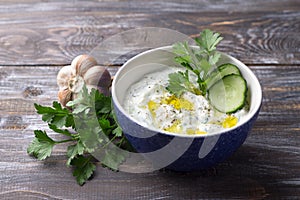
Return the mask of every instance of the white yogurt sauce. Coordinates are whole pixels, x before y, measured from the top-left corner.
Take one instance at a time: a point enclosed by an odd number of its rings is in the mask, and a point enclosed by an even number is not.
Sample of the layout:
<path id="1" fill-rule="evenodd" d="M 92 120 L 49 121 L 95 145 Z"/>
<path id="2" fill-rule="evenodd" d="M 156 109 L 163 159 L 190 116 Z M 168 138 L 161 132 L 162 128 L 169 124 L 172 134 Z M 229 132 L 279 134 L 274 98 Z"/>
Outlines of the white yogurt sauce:
<path id="1" fill-rule="evenodd" d="M 124 108 L 129 114 L 143 125 L 159 129 L 170 132 L 186 134 L 206 134 L 229 128 L 237 124 L 239 118 L 246 114 L 245 108 L 242 110 L 232 115 L 228 115 L 217 111 L 210 105 L 208 100 L 203 96 L 194 94 L 186 91 L 180 98 L 177 98 L 166 90 L 168 83 L 168 74 L 173 73 L 180 70 L 177 68 L 171 67 L 163 70 L 151 73 L 146 75 L 140 80 L 131 86 L 127 92 L 124 101 Z"/>

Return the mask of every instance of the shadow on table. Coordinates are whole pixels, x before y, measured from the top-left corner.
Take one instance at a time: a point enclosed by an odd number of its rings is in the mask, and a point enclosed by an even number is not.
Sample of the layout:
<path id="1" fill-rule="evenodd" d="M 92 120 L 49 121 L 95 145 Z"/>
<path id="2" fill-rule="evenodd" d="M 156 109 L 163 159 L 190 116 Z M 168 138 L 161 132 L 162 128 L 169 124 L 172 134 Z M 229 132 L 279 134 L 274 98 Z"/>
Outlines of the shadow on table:
<path id="1" fill-rule="evenodd" d="M 244 145 L 226 161 L 213 168 L 195 172 L 183 173 L 166 170 L 161 170 L 159 174 L 162 186 L 166 187 L 165 196 L 170 195 L 179 199 L 217 198 L 226 199 L 240 198 L 245 199 L 257 199 L 286 197 L 296 192 L 291 190 L 291 188 L 286 186 L 282 180 L 284 180 L 291 169 L 285 168 L 284 160 L 281 162 L 277 160 L 276 152 L 258 147 L 253 147 L 248 145 Z M 296 166 L 295 169 L 297 173 Z"/>

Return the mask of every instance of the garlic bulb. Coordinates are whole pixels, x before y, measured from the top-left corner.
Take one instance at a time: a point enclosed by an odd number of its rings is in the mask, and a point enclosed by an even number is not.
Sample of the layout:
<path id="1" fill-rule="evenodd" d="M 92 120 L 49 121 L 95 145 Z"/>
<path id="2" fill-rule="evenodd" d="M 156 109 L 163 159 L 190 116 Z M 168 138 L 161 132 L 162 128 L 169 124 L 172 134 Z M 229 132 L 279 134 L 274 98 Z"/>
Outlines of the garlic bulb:
<path id="1" fill-rule="evenodd" d="M 65 66 L 60 70 L 57 76 L 57 83 L 59 87 L 58 98 L 60 102 L 64 107 L 68 102 L 76 98 L 77 95 L 81 90 L 84 85 L 89 89 L 95 88 L 105 95 L 109 95 L 109 88 L 111 84 L 111 77 L 109 73 L 104 66 L 98 66 L 96 61 L 93 57 L 86 55 L 79 55 L 72 61 L 71 65 Z"/>

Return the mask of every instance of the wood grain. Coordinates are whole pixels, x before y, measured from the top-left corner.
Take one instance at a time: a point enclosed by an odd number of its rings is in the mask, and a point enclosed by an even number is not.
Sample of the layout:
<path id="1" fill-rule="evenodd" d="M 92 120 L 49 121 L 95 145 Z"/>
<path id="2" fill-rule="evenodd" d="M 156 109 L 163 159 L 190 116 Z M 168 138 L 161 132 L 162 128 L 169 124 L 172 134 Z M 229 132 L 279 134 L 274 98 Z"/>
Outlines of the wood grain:
<path id="1" fill-rule="evenodd" d="M 225 39 L 220 45 L 221 50 L 227 52 L 248 64 L 300 64 L 300 41 L 299 37 L 300 25 L 300 2 L 295 0 L 279 1 L 260 1 L 242 2 L 218 1 L 212 2 L 203 0 L 199 1 L 156 1 L 145 1 L 87 1 L 73 1 L 72 3 L 55 1 L 48 2 L 32 1 L 25 1 L 21 3 L 3 2 L 0 7 L 0 65 L 44 65 L 51 64 L 55 65 L 68 63 L 77 55 L 89 52 L 106 39 L 123 31 L 140 27 L 162 27 L 176 30 L 193 37 L 206 27 L 222 33 Z"/>
<path id="2" fill-rule="evenodd" d="M 243 146 L 228 160 L 214 168 L 204 171 L 189 173 L 177 173 L 169 171 L 158 171 L 146 174 L 131 174 L 120 172 L 113 172 L 99 165 L 94 178 L 82 187 L 78 186 L 71 173 L 71 169 L 65 166 L 66 159 L 65 154 L 66 146 L 62 145 L 56 147 L 51 158 L 44 161 L 38 161 L 26 154 L 26 149 L 33 137 L 33 129 L 47 129 L 46 125 L 34 111 L 33 105 L 34 101 L 44 105 L 56 99 L 56 75 L 60 67 L 47 66 L 33 67 L 7 66 L 0 69 L 6 73 L 1 76 L 0 85 L 1 98 L 0 103 L 0 150 L 1 154 L 0 165 L 0 199 L 7 199 L 105 199 L 201 199 L 292 199 L 300 195 L 300 170 L 299 166 L 300 154 L 299 116 L 300 104 L 299 98 L 300 94 L 299 82 L 300 78 L 300 68 L 296 66 L 256 65 L 250 67 L 258 77 L 263 87 L 264 99 L 261 113 L 250 135 Z M 117 67 L 108 68 L 112 75 L 117 71 Z M 59 138 L 56 134 L 49 132 L 52 137 Z"/>

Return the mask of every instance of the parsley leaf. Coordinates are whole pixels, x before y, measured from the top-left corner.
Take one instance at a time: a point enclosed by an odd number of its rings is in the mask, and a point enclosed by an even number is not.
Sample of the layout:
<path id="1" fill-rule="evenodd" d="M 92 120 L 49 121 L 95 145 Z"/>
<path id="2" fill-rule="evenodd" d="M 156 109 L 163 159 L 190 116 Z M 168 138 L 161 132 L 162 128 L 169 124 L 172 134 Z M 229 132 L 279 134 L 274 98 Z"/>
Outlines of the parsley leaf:
<path id="1" fill-rule="evenodd" d="M 50 138 L 45 131 L 35 130 L 35 137 L 27 149 L 28 154 L 31 154 L 41 160 L 45 159 L 50 156 L 55 145 L 68 142 L 72 142 L 66 149 L 67 160 L 65 165 L 74 167 L 73 173 L 79 185 L 83 185 L 92 175 L 96 168 L 94 156 L 92 154 L 97 152 L 102 155 L 101 163 L 116 171 L 126 157 L 126 152 L 120 153 L 117 149 L 119 146 L 130 151 L 134 150 L 124 136 L 121 128 L 117 123 L 112 107 L 112 101 L 110 96 L 106 96 L 95 89 L 88 91 L 85 85 L 75 100 L 68 102 L 69 109 L 62 107 L 58 102 L 54 101 L 52 106 L 43 106 L 38 104 L 34 104 L 38 114 L 42 115 L 42 120 L 48 123 L 49 128 L 54 132 L 61 134 L 68 139 L 57 141 Z"/>
<path id="2" fill-rule="evenodd" d="M 50 129 L 57 133 L 59 133 L 70 137 L 74 137 L 76 136 L 72 134 L 72 132 L 71 134 L 69 130 L 65 129 L 64 130 L 57 128 L 57 126 L 53 124 L 50 124 L 48 125 Z"/>
<path id="3" fill-rule="evenodd" d="M 117 137 L 122 137 L 123 133 L 121 128 L 122 127 L 118 126 L 112 131 L 112 134 L 116 136 Z"/>
<path id="4" fill-rule="evenodd" d="M 190 47 L 187 42 L 177 43 L 173 45 L 173 52 L 175 55 L 175 61 L 197 76 L 198 90 L 191 84 L 187 73 L 174 73 L 169 75 L 169 84 L 166 89 L 177 96 L 183 95 L 181 94 L 186 91 L 192 92 L 196 94 L 200 94 L 205 95 L 207 88 L 205 80 L 207 79 L 210 72 L 215 66 L 219 59 L 221 55 L 216 51 L 216 47 L 219 42 L 223 39 L 219 33 L 215 33 L 210 30 L 206 29 L 200 33 L 200 37 L 195 38 L 195 41 L 198 47 Z"/>
<path id="5" fill-rule="evenodd" d="M 73 159 L 72 160 L 70 164 L 75 168 L 73 172 L 73 176 L 76 177 L 77 182 L 79 185 L 83 185 L 92 175 L 96 168 L 95 163 L 94 165 L 91 161 L 92 156 L 84 157 L 83 155 L 79 155 L 81 156 L 78 156 Z"/>
<path id="6" fill-rule="evenodd" d="M 172 73 L 168 75 L 169 79 L 169 84 L 166 89 L 173 94 L 177 96 L 180 96 L 183 92 L 187 91 L 194 92 L 194 86 L 189 80 L 188 70 L 184 73 L 180 71 L 178 72 Z"/>
<path id="7" fill-rule="evenodd" d="M 74 120 L 76 124 L 76 130 L 79 134 L 80 140 L 84 146 L 86 151 L 95 155 L 100 155 L 102 164 L 107 166 L 112 169 L 117 169 L 120 164 L 126 158 L 124 154 L 120 153 L 115 146 L 116 145 L 124 147 L 129 147 L 128 142 L 123 135 L 121 127 L 117 123 L 112 106 L 111 96 L 106 96 L 101 93 L 97 90 L 93 89 L 88 93 L 84 86 L 83 89 L 76 100 L 67 104 L 67 105 L 72 107 L 74 109 L 73 113 Z M 78 110 L 77 107 L 82 105 L 86 108 Z M 75 109 L 77 113 L 74 113 Z"/>
<path id="8" fill-rule="evenodd" d="M 192 70 L 196 67 L 194 66 L 190 66 L 194 64 L 193 62 L 193 58 L 191 57 L 192 53 L 193 50 L 190 48 L 187 42 L 182 42 L 184 43 L 175 43 L 173 46 L 173 51 L 177 56 L 175 57 L 175 61 L 183 65 L 187 68 L 191 70 Z"/>
<path id="9" fill-rule="evenodd" d="M 199 46 L 203 48 L 207 52 L 209 53 L 215 50 L 218 43 L 223 39 L 220 35 L 219 33 L 214 33 L 210 30 L 209 29 L 205 29 L 200 35 L 200 37 L 196 38 L 195 39 L 195 40 Z"/>
<path id="10" fill-rule="evenodd" d="M 107 114 L 111 112 L 112 110 L 112 101 L 110 96 L 106 96 L 98 91 L 99 90 L 92 90 L 90 95 L 94 97 L 93 101 L 95 106 L 95 110 L 96 110 L 98 115 L 105 114 Z"/>
<path id="11" fill-rule="evenodd" d="M 78 141 L 76 144 L 68 146 L 67 150 L 67 154 L 68 158 L 66 165 L 67 163 L 67 166 L 70 166 L 71 165 L 71 161 L 77 156 L 79 155 L 83 155 L 85 148 L 81 141 Z"/>
<path id="12" fill-rule="evenodd" d="M 37 130 L 35 130 L 34 133 L 35 134 L 35 138 L 30 145 L 29 145 L 27 149 L 27 153 L 32 155 L 38 159 L 39 160 L 43 160 L 50 156 L 52 152 L 52 150 L 56 142 L 51 139 L 47 134 L 45 131 Z"/>
<path id="13" fill-rule="evenodd" d="M 42 120 L 49 123 L 49 124 L 53 124 L 60 128 L 64 126 L 69 127 L 75 126 L 74 125 L 73 117 L 68 109 L 64 108 L 62 108 L 60 104 L 58 102 L 54 101 L 52 107 L 45 106 L 41 106 L 41 105 L 35 103 L 34 105 L 37 111 L 37 113 L 42 115 Z"/>

